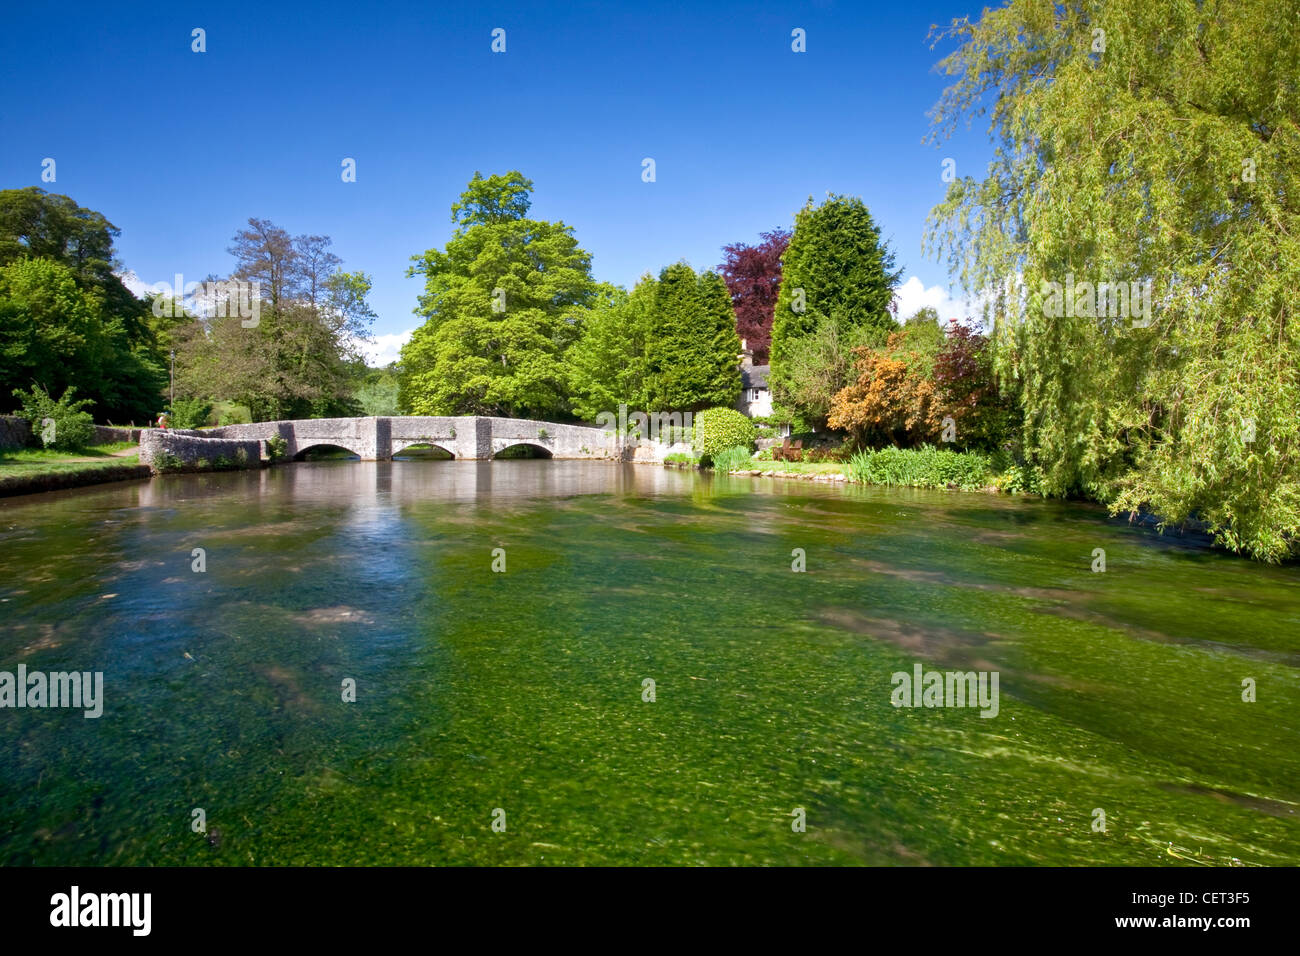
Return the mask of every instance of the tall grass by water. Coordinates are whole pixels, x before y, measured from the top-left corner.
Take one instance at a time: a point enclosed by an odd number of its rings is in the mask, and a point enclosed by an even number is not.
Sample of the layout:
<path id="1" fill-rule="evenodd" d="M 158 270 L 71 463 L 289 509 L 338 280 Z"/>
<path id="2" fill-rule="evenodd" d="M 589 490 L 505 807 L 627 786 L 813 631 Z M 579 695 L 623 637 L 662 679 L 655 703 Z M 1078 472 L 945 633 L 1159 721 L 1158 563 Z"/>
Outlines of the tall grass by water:
<path id="1" fill-rule="evenodd" d="M 964 490 L 977 490 L 990 485 L 994 471 L 992 463 L 988 457 L 978 453 L 936 449 L 932 445 L 914 449 L 902 449 L 894 447 L 861 451 L 852 456 L 846 468 L 850 480 L 867 484 L 929 488 L 944 488 L 954 485 Z"/>
<path id="2" fill-rule="evenodd" d="M 749 448 L 742 446 L 734 446 L 722 450 L 712 456 L 712 468 L 719 473 L 727 473 L 748 466 L 752 460 L 752 453 Z"/>

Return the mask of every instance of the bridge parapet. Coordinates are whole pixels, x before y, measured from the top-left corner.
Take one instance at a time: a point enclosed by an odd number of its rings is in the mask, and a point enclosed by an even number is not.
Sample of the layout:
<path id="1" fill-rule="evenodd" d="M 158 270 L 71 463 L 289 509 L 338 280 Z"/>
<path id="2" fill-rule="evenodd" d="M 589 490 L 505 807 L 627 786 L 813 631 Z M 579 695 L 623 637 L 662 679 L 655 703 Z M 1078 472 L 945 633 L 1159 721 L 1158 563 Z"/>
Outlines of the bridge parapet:
<path id="1" fill-rule="evenodd" d="M 626 455 L 614 432 L 596 427 L 484 416 L 381 416 L 377 417 L 292 420 L 224 426 L 188 434 L 216 439 L 267 440 L 273 437 L 284 438 L 290 457 L 316 445 L 333 445 L 347 449 L 365 460 L 384 460 L 414 444 L 431 444 L 442 448 L 460 459 L 488 459 L 511 445 L 528 444 L 546 449 L 556 459 L 620 459 Z"/>

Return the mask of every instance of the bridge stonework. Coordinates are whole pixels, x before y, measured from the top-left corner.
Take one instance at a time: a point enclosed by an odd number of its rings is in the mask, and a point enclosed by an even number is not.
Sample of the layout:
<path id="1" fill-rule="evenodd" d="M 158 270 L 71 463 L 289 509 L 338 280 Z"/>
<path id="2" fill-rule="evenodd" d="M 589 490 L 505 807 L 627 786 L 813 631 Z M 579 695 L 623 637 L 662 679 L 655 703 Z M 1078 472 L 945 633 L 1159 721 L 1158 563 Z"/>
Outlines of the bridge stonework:
<path id="1" fill-rule="evenodd" d="M 316 445 L 333 445 L 349 450 L 364 460 L 386 460 L 415 444 L 435 445 L 460 459 L 490 459 L 509 446 L 525 444 L 546 450 L 555 459 L 629 459 L 632 449 L 620 443 L 615 432 L 595 427 L 481 416 L 440 417 L 432 416 L 387 416 L 379 417 L 296 420 L 254 423 L 172 433 L 200 439 L 244 440 L 263 441 L 277 437 L 285 440 L 288 456 L 295 456 Z M 141 463 L 149 464 L 149 449 L 158 443 L 141 439 Z"/>

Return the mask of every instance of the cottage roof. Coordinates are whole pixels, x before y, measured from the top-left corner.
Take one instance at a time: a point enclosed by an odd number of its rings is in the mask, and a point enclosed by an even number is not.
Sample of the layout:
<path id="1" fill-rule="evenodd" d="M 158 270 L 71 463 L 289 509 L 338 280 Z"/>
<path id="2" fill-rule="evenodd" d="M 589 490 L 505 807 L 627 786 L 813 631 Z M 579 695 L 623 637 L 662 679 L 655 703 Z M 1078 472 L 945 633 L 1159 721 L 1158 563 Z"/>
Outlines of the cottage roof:
<path id="1" fill-rule="evenodd" d="M 763 365 L 741 366 L 740 370 L 742 381 L 742 388 L 747 389 L 754 388 L 767 389 L 770 364 Z"/>

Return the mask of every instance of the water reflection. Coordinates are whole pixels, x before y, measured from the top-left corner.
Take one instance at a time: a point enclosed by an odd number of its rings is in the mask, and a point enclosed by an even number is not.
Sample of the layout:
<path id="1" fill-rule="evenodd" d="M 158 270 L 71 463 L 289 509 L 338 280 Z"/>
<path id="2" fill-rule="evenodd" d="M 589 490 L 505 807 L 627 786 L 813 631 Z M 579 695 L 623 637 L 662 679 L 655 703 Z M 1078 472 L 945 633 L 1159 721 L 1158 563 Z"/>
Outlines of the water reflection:
<path id="1" fill-rule="evenodd" d="M 136 486 L 140 507 L 164 507 L 216 495 L 287 497 L 304 502 L 370 501 L 382 496 L 400 504 L 417 501 L 479 501 L 489 499 L 547 498 L 594 494 L 635 495 L 690 494 L 695 482 L 693 473 L 669 469 L 600 461 L 558 462 L 528 459 L 513 461 L 425 461 L 363 462 L 345 461 L 304 463 L 255 471 L 169 477 Z"/>

